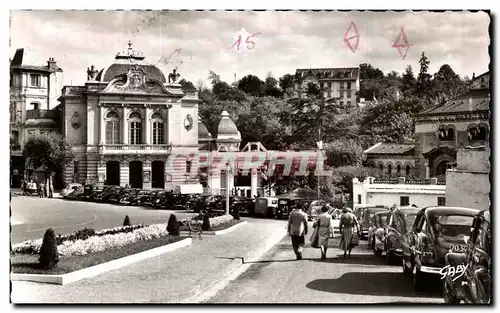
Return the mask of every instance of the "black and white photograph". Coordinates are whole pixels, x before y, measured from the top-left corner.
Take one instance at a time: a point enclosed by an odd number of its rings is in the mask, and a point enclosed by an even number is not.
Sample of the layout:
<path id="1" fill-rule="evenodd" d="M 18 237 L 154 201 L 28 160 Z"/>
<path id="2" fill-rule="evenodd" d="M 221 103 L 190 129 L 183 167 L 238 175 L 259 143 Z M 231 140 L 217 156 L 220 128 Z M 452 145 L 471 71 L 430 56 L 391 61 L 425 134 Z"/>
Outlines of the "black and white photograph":
<path id="1" fill-rule="evenodd" d="M 233 304 L 493 304 L 491 201 L 492 163 L 492 13 L 487 10 L 411 11 L 263 10 L 16 10 L 9 11 L 10 119 L 10 304 Z"/>

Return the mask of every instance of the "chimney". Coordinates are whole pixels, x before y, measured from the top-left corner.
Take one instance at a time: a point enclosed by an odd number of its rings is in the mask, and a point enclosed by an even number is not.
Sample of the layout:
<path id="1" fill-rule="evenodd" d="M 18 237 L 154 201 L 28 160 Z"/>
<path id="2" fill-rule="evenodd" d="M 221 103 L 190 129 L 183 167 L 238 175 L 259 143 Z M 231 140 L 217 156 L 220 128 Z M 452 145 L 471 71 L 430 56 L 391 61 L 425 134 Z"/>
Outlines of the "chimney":
<path id="1" fill-rule="evenodd" d="M 472 80 L 476 79 L 475 78 L 475 73 L 473 73 Z"/>
<path id="2" fill-rule="evenodd" d="M 48 67 L 50 70 L 54 70 L 58 69 L 57 64 L 56 66 L 56 61 L 52 57 L 47 61 Z"/>

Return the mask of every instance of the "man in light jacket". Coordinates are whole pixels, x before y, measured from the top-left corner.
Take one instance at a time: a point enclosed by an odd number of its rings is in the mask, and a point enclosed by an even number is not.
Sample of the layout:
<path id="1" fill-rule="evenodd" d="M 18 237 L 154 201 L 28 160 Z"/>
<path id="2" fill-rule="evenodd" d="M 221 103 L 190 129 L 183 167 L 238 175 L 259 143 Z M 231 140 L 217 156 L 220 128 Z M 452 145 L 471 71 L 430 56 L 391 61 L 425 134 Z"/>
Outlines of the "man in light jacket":
<path id="1" fill-rule="evenodd" d="M 301 210 L 295 205 L 292 211 L 289 215 L 288 228 L 288 233 L 290 234 L 292 242 L 292 246 L 298 260 L 302 260 L 302 250 L 305 243 L 305 235 L 307 235 L 308 231 L 307 214 Z"/>

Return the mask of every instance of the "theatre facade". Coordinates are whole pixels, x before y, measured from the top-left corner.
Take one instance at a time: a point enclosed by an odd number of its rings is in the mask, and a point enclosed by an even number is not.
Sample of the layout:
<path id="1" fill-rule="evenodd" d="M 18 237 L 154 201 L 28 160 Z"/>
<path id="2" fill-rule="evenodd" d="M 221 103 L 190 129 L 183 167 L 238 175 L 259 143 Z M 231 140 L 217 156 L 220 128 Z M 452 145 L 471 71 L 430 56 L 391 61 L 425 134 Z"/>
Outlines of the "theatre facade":
<path id="1" fill-rule="evenodd" d="M 175 185 L 192 182 L 198 182 L 198 159 L 187 157 L 198 152 L 198 99 L 196 91 L 183 91 L 178 81 L 180 76 L 175 70 L 166 77 L 158 67 L 147 62 L 143 54 L 133 49 L 130 42 L 128 49 L 117 54 L 113 63 L 100 71 L 91 66 L 87 71 L 87 81 L 84 86 L 64 86 L 60 99 L 63 119 L 62 133 L 71 144 L 75 157 L 73 163 L 65 168 L 64 179 L 66 184 L 72 182 L 127 186 L 147 189 L 154 188 L 171 189 Z M 175 162 L 166 162 L 171 155 L 186 155 L 184 159 L 177 157 Z"/>

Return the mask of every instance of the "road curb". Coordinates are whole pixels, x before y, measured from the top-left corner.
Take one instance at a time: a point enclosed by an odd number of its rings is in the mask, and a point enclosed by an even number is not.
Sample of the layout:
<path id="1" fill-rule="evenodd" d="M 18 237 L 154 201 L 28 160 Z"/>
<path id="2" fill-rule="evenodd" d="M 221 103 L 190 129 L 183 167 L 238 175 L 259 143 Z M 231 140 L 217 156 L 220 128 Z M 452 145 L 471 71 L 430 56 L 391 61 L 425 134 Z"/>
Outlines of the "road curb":
<path id="1" fill-rule="evenodd" d="M 93 277 L 109 271 L 119 269 L 128 265 L 178 249 L 184 247 L 191 245 L 193 239 L 187 238 L 176 242 L 121 258 L 66 274 L 56 275 L 32 274 L 11 273 L 9 278 L 13 281 L 26 281 L 64 285 L 87 278 Z"/>
<path id="2" fill-rule="evenodd" d="M 217 231 L 203 231 L 201 234 L 201 236 L 206 235 L 210 236 L 217 235 L 221 235 L 229 233 L 238 228 L 249 223 L 246 221 L 244 221 L 225 229 Z M 181 231 L 180 234 L 182 236 L 189 236 L 190 232 L 188 231 Z M 191 236 L 193 233 L 195 232 L 191 232 Z"/>
<path id="3" fill-rule="evenodd" d="M 278 228 L 275 233 L 267 239 L 262 247 L 248 253 L 242 257 L 238 257 L 232 260 L 226 268 L 222 272 L 218 281 L 206 283 L 202 288 L 198 287 L 195 295 L 187 299 L 180 301 L 180 303 L 199 303 L 211 298 L 218 291 L 224 288 L 228 283 L 227 279 L 240 268 L 245 265 L 251 260 L 256 260 L 260 258 L 286 236 L 287 232 L 285 228 Z"/>

